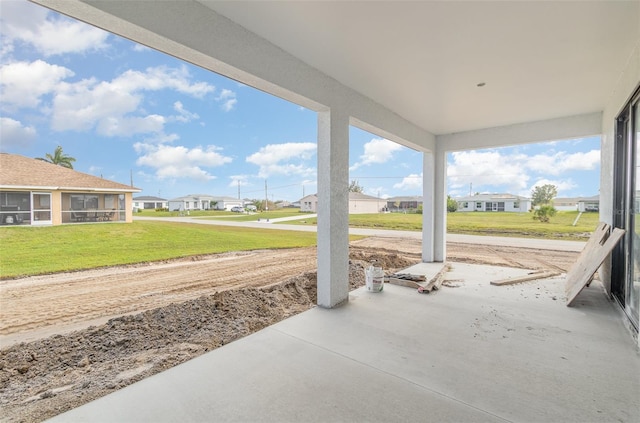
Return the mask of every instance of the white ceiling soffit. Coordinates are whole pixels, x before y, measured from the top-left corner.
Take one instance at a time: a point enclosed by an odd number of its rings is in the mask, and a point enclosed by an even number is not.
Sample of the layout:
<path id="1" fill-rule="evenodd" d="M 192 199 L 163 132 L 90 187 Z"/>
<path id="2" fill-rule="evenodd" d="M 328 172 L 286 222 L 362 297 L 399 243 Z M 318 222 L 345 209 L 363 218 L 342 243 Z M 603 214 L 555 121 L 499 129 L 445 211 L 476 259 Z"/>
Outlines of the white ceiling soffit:
<path id="1" fill-rule="evenodd" d="M 363 94 L 417 125 L 435 134 L 444 134 L 602 111 L 612 90 L 640 37 L 640 1 L 545 2 L 539 1 L 497 2 L 472 1 L 410 2 L 344 2 L 259 2 L 198 0 L 204 5 L 262 37 L 343 84 Z"/>

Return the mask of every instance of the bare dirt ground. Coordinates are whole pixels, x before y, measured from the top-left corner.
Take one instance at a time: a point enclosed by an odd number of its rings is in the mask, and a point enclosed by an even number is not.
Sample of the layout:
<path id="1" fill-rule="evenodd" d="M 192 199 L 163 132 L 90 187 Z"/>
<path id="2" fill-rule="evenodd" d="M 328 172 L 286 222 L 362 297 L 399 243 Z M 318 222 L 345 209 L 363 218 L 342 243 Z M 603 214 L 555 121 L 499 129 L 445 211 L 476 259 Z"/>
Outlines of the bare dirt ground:
<path id="1" fill-rule="evenodd" d="M 207 256 L 171 261 L 0 281 L 0 404 L 2 421 L 41 421 L 192 358 L 312 307 L 316 299 L 316 248 L 301 248 L 288 250 L 268 250 Z M 578 253 L 449 243 L 447 259 L 454 262 L 480 263 L 532 269 L 566 271 L 577 257 Z M 421 241 L 372 237 L 352 242 L 350 250 L 350 285 L 352 289 L 364 285 L 364 267 L 376 259 L 388 275 L 420 261 Z"/>

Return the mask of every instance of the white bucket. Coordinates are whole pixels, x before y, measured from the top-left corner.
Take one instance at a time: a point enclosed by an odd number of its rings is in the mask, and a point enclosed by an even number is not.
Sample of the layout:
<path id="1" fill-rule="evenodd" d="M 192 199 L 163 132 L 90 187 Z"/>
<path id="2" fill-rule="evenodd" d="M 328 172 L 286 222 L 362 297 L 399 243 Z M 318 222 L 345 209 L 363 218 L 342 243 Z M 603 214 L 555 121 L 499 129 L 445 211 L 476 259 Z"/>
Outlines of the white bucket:
<path id="1" fill-rule="evenodd" d="M 365 280 L 366 290 L 370 292 L 381 292 L 384 287 L 384 273 L 382 268 L 371 265 L 365 269 Z"/>

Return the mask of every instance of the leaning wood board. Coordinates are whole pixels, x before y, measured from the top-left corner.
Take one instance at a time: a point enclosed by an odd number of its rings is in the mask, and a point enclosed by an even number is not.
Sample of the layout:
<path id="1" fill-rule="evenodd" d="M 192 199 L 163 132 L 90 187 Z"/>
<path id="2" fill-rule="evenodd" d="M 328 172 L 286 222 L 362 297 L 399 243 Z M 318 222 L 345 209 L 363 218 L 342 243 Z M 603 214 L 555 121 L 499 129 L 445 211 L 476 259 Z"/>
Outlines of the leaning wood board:
<path id="1" fill-rule="evenodd" d="M 626 231 L 618 228 L 612 229 L 610 225 L 600 222 L 596 230 L 592 235 L 584 248 L 580 254 L 576 262 L 568 272 L 566 278 L 566 284 L 567 306 L 570 306 L 577 296 L 591 280 L 593 276 L 605 259 L 620 240 Z"/>
<path id="2" fill-rule="evenodd" d="M 553 272 L 537 271 L 524 276 L 504 279 L 489 282 L 492 285 L 500 286 L 516 284 L 524 282 L 532 281 L 557 276 L 561 273 L 558 272 Z"/>

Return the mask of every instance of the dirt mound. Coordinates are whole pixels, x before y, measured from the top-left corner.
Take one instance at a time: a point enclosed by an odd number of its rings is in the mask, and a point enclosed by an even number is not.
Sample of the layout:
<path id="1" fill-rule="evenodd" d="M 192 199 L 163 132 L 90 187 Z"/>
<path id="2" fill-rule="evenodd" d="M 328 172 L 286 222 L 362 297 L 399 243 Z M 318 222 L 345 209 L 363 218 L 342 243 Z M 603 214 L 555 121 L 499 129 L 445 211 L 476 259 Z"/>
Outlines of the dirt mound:
<path id="1" fill-rule="evenodd" d="M 140 313 L 111 319 L 107 324 L 74 332 L 66 336 L 58 335 L 32 342 L 19 344 L 0 351 L 0 405 L 3 409 L 4 417 L 10 421 L 40 421 L 104 395 L 114 390 L 171 367 L 268 326 L 287 317 L 312 307 L 315 294 L 315 274 L 295 277 L 288 281 L 263 289 L 249 288 L 218 293 Z"/>
<path id="2" fill-rule="evenodd" d="M 264 287 L 227 290 L 131 315 L 126 315 L 109 320 L 106 324 L 26 343 L 22 343 L 0 350 L 0 406 L 3 410 L 3 421 L 41 421 L 71 409 L 149 376 L 169 368 L 313 307 L 317 294 L 317 272 L 307 272 Z M 364 267 L 374 259 L 393 271 L 409 261 L 394 254 L 387 257 L 384 253 L 357 251 L 352 254 L 349 272 L 351 289 L 364 285 Z"/>
<path id="3" fill-rule="evenodd" d="M 396 271 L 394 270 L 405 268 L 417 263 L 420 262 L 420 256 L 416 254 L 398 254 L 397 252 L 388 250 L 381 248 L 371 249 L 373 248 L 366 249 L 350 247 L 349 257 L 352 263 L 357 263 L 363 267 L 367 267 L 373 263 L 377 266 L 381 266 L 385 271 L 385 273 Z"/>

